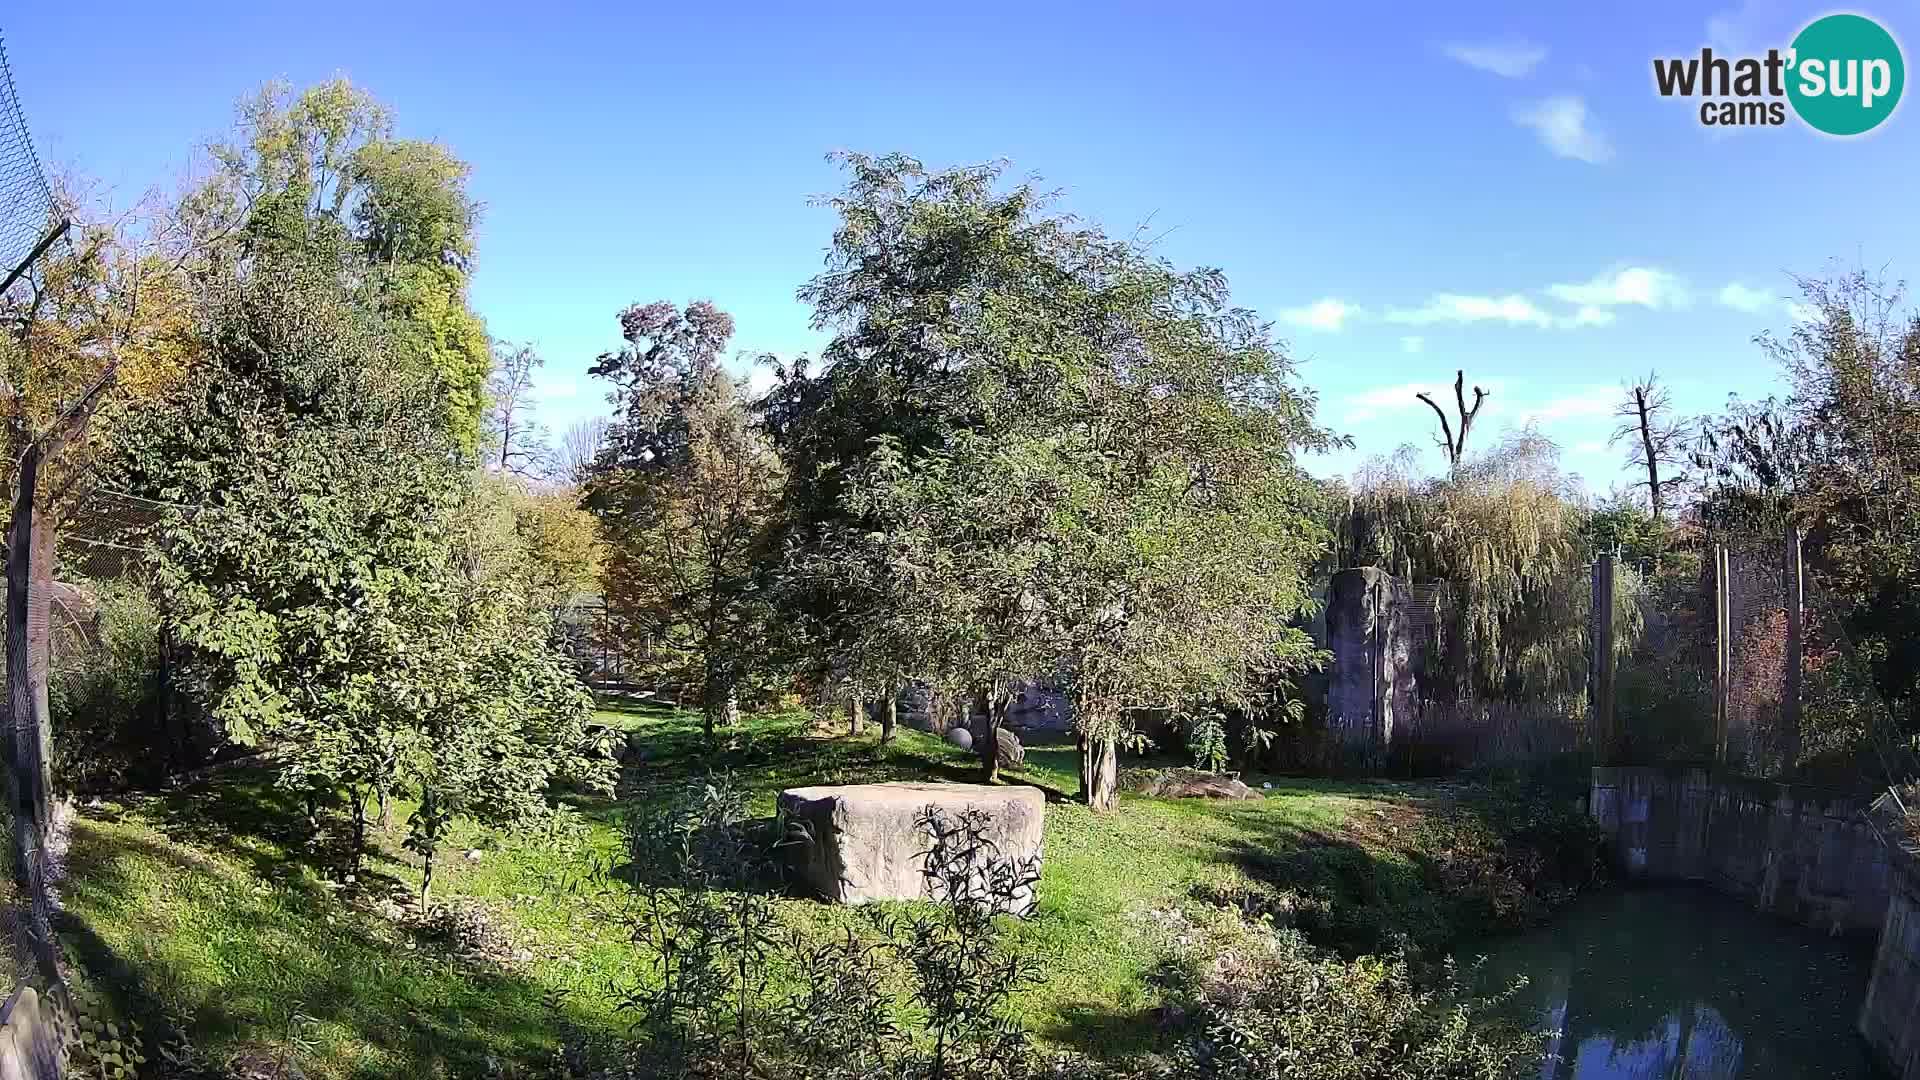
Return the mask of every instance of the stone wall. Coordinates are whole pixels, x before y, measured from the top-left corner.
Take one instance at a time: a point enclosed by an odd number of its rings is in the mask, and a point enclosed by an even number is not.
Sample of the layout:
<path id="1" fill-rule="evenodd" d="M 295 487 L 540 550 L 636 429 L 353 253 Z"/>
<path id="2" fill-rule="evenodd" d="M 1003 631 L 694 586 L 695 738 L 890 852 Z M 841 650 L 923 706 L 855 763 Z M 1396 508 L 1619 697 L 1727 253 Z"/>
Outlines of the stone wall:
<path id="1" fill-rule="evenodd" d="M 1618 767 L 1593 769 L 1590 814 L 1610 836 L 1620 871 L 1630 880 L 1701 882 L 1761 909 L 1829 932 L 1880 930 L 1886 919 L 1894 879 L 1887 850 L 1869 816 L 1870 803 L 1814 789 L 1714 775 L 1697 768 Z"/>
<path id="2" fill-rule="evenodd" d="M 1328 689 L 1328 730 L 1351 755 L 1373 762 L 1382 761 L 1393 746 L 1396 724 L 1412 718 L 1415 696 L 1411 641 L 1399 606 L 1394 603 L 1396 583 L 1388 573 L 1376 568 L 1355 568 L 1338 571 L 1329 584 L 1325 614 L 1328 646 L 1334 656 Z"/>

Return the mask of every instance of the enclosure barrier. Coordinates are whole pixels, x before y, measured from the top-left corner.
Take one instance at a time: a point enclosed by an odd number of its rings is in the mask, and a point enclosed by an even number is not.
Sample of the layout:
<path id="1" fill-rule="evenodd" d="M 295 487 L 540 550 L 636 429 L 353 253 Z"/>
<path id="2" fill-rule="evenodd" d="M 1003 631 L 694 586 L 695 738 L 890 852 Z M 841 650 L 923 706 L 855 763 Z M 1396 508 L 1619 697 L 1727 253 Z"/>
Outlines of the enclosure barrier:
<path id="1" fill-rule="evenodd" d="M 1701 768 L 1603 767 L 1593 769 L 1588 811 L 1608 837 L 1620 871 L 1630 880 L 1699 882 L 1767 911 L 1829 933 L 1879 932 L 1871 980 L 1856 1027 L 1880 1062 L 1899 1080 L 1920 1080 L 1920 879 L 1911 856 L 1892 839 L 1903 823 L 1880 802 L 1843 796 L 1813 788 L 1712 774 Z"/>

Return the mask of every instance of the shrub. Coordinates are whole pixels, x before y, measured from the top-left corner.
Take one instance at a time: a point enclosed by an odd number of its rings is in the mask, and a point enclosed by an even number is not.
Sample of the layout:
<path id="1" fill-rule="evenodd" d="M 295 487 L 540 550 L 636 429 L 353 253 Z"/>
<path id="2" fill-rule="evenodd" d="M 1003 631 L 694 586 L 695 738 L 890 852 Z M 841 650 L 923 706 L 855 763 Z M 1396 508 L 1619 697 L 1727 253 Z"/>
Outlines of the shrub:
<path id="1" fill-rule="evenodd" d="M 943 902 L 902 915 L 872 914 L 871 933 L 821 942 L 776 930 L 771 896 L 772 861 L 751 834 L 743 790 L 724 774 L 680 791 L 638 813 L 628 824 L 628 883 L 606 882 L 629 901 L 625 914 L 633 937 L 650 959 L 621 1000 L 645 1039 L 612 1075 L 627 1077 L 778 1075 L 815 1080 L 850 1080 L 878 1075 L 919 1080 L 1014 1078 L 1028 1074 L 1030 1040 L 1008 1009 L 1014 993 L 1034 982 L 1030 963 L 1006 950 L 996 917 L 1034 884 L 1038 868 L 1001 856 L 988 836 L 989 822 L 976 810 L 951 817 L 929 806 L 918 821 L 928 840 L 926 875 L 929 895 Z"/>
<path id="2" fill-rule="evenodd" d="M 92 609 L 56 615 L 56 623 L 67 624 L 53 649 L 55 665 L 49 680 L 49 709 L 55 753 L 54 772 L 63 788 L 89 792 L 134 780 L 147 779 L 176 756 L 165 721 L 159 614 L 142 586 L 121 580 L 81 585 L 77 595 L 90 600 Z"/>
<path id="3" fill-rule="evenodd" d="M 1221 913 L 1198 934 L 1187 934 L 1159 973 L 1160 983 L 1184 1024 L 1186 1037 L 1174 1056 L 1174 1073 L 1230 1080 L 1384 1080 L 1497 1080 L 1513 1076 L 1538 1060 L 1538 1040 L 1494 1015 L 1509 993 L 1483 999 L 1471 991 L 1468 978 L 1449 963 L 1422 974 L 1404 957 L 1341 959 L 1316 950 L 1297 932 L 1245 921 L 1231 913 Z"/>

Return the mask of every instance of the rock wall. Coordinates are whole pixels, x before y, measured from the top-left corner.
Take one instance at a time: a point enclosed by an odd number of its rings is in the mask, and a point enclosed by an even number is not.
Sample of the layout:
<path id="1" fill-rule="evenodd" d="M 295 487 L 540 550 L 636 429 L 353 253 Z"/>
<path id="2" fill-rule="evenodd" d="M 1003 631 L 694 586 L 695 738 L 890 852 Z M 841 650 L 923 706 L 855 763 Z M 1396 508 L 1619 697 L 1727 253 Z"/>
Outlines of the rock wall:
<path id="1" fill-rule="evenodd" d="M 1879 931 L 1885 922 L 1894 881 L 1888 853 L 1871 819 L 1869 802 L 1808 788 L 1715 775 L 1698 768 L 1616 767 L 1593 769 L 1589 813 L 1609 835 L 1620 871 L 1630 880 L 1700 882 L 1775 914 L 1828 932 Z"/>

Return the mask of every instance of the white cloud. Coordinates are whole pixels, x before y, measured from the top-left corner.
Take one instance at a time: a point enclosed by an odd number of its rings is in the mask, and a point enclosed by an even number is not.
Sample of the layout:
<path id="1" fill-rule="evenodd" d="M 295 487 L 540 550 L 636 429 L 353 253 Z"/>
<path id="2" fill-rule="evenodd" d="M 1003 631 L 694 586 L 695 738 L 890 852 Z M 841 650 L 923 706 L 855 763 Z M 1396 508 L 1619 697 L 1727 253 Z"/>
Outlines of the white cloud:
<path id="1" fill-rule="evenodd" d="M 1424 348 L 1424 338 L 1417 335 L 1409 335 L 1400 337 L 1400 343 L 1403 353 L 1416 354 L 1422 352 Z"/>
<path id="2" fill-rule="evenodd" d="M 1503 296 L 1479 296 L 1438 292 L 1419 308 L 1389 310 L 1386 316 L 1388 322 L 1410 325 L 1424 325 L 1440 323 L 1459 324 L 1494 321 L 1517 325 L 1552 326 L 1555 319 L 1524 296 L 1516 293 Z"/>
<path id="3" fill-rule="evenodd" d="M 1427 414 L 1428 406 L 1417 398 L 1418 393 L 1426 393 L 1446 407 L 1453 401 L 1454 388 L 1451 382 L 1443 383 L 1408 382 L 1379 387 L 1348 396 L 1343 400 L 1346 408 L 1342 418 L 1344 423 L 1355 424 L 1377 420 L 1387 415 L 1415 411 Z M 1489 419 L 1500 413 L 1497 394 L 1505 385 L 1500 379 L 1477 380 L 1477 385 L 1490 395 L 1482 419 Z M 1472 399 L 1472 385 L 1466 391 L 1468 399 Z"/>
<path id="4" fill-rule="evenodd" d="M 1602 386 L 1591 386 L 1577 392 L 1553 398 L 1543 403 L 1518 410 L 1519 422 L 1523 424 L 1533 422 L 1553 422 L 1610 415 L 1614 411 L 1618 389 Z"/>
<path id="5" fill-rule="evenodd" d="M 1582 307 L 1575 320 L 1590 319 L 1590 313 L 1617 306 L 1638 306 L 1655 309 L 1684 306 L 1690 301 L 1684 283 L 1677 276 L 1665 271 L 1643 267 L 1629 267 L 1609 273 L 1604 273 L 1584 283 L 1550 285 L 1547 292 L 1556 298 Z M 1610 321 L 1610 317 L 1597 322 Z"/>
<path id="6" fill-rule="evenodd" d="M 1517 39 L 1503 41 L 1474 44 L 1464 43 L 1453 43 L 1443 46 L 1444 53 L 1449 57 L 1468 66 L 1508 78 L 1521 78 L 1532 72 L 1549 55 L 1546 46 Z"/>
<path id="7" fill-rule="evenodd" d="M 1593 164 L 1605 163 L 1613 158 L 1614 150 L 1610 140 L 1589 126 L 1589 113 L 1583 99 L 1572 96 L 1556 96 L 1516 107 L 1513 116 L 1515 122 L 1534 131 L 1542 143 L 1556 155 Z"/>
<path id="8" fill-rule="evenodd" d="M 1451 392 L 1450 387 L 1425 383 L 1406 383 L 1380 387 L 1349 396 L 1345 399 L 1347 408 L 1343 418 L 1346 423 L 1360 423 L 1378 419 L 1384 414 L 1402 412 L 1414 408 L 1426 408 L 1415 396 L 1423 392 L 1438 397 Z"/>
<path id="9" fill-rule="evenodd" d="M 1727 284 L 1717 294 L 1718 304 L 1747 313 L 1757 313 L 1778 303 L 1777 298 L 1759 289 L 1750 287 L 1736 281 Z"/>
<path id="10" fill-rule="evenodd" d="M 1280 314 L 1281 320 L 1292 326 L 1324 332 L 1339 332 L 1348 318 L 1357 318 L 1364 309 L 1336 298 L 1324 298 L 1306 306 L 1283 310 Z"/>
<path id="11" fill-rule="evenodd" d="M 1592 440 L 1577 443 L 1572 447 L 1573 453 L 1583 455 L 1592 455 L 1608 452 L 1609 446 L 1605 440 Z"/>

